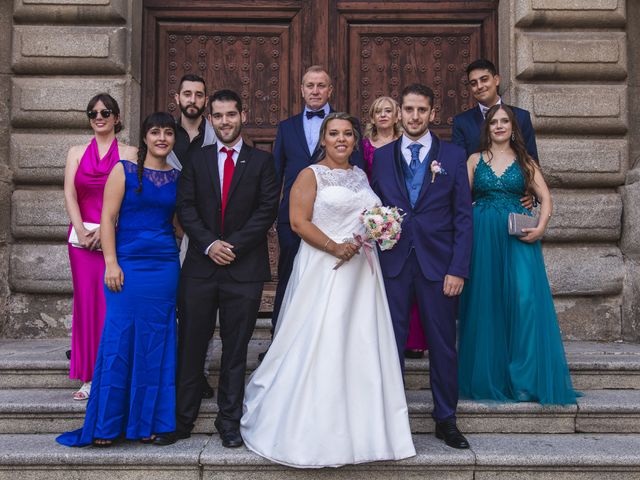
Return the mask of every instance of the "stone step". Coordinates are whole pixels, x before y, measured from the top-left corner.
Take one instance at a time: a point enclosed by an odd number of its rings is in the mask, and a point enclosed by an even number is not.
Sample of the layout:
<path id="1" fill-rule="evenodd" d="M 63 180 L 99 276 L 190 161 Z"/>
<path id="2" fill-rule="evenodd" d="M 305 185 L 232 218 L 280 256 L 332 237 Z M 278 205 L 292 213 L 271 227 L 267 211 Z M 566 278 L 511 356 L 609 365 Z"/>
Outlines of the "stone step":
<path id="1" fill-rule="evenodd" d="M 78 388 L 79 382 L 68 379 L 69 363 L 64 353 L 69 347 L 69 339 L 42 339 L 16 340 L 0 339 L 0 388 Z M 640 345 L 627 343 L 608 343 L 568 341 L 565 346 L 575 388 L 579 390 L 624 389 L 640 389 Z M 408 390 L 425 389 L 429 386 L 428 359 L 406 361 L 405 383 Z M 269 346 L 268 340 L 252 340 L 249 347 L 248 366 L 250 372 L 258 366 L 257 355 Z M 210 381 L 215 384 L 219 363 L 220 341 L 214 339 Z"/>
<path id="2" fill-rule="evenodd" d="M 521 403 L 501 404 L 461 400 L 458 409 L 458 424 L 464 432 L 473 433 L 640 433 L 640 390 L 595 390 L 585 391 L 577 406 L 542 406 L 536 403 Z M 0 389 L 0 434 L 57 433 L 78 428 L 83 424 L 86 402 L 72 401 L 71 390 L 55 389 Z M 412 433 L 432 433 L 435 427 L 431 417 L 433 406 L 430 390 L 409 390 L 407 394 Z M 215 433 L 213 423 L 218 408 L 214 400 L 204 400 L 194 432 L 210 434 Z"/>
<path id="3" fill-rule="evenodd" d="M 472 448 L 466 450 L 450 449 L 432 435 L 414 435 L 417 456 L 410 459 L 345 466 L 337 469 L 293 469 L 269 462 L 244 448 L 223 449 L 217 436 L 196 435 L 165 448 L 133 442 L 122 442 L 110 448 L 69 448 L 55 444 L 55 434 L 34 435 L 0 435 L 0 480 L 104 479 L 135 480 L 150 478 L 157 480 L 215 480 L 235 480 L 246 479 L 277 480 L 285 479 L 308 480 L 324 479 L 351 480 L 423 479 L 432 480 L 482 480 L 486 479 L 511 480 L 546 480 L 550 479 L 573 480 L 637 480 L 640 476 L 640 435 L 592 434 L 550 435 L 518 434 L 514 435 L 484 434 L 467 435 Z"/>

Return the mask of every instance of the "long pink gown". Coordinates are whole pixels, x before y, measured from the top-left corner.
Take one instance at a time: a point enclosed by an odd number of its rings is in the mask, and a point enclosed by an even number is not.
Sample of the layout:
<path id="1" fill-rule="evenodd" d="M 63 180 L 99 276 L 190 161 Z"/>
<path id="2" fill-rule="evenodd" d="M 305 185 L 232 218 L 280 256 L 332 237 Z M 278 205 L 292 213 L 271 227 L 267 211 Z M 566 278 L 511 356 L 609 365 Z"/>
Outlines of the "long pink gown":
<path id="1" fill-rule="evenodd" d="M 405 348 L 413 350 L 425 350 L 428 348 L 424 331 L 421 324 L 417 305 L 414 301 L 410 314 L 410 319 L 409 334 Z M 362 142 L 363 148 L 363 154 L 367 176 L 370 176 L 374 154 L 376 147 L 373 146 L 368 138 L 364 138 Z"/>
<path id="2" fill-rule="evenodd" d="M 87 249 L 73 247 L 69 244 L 68 249 L 72 275 L 73 291 L 73 303 L 70 378 L 88 382 L 92 380 L 95 362 L 105 317 L 104 278 L 105 265 L 102 251 L 91 251 Z M 100 223 L 104 189 L 107 178 L 113 167 L 119 160 L 118 143 L 115 138 L 104 158 L 100 159 L 95 137 L 86 149 L 80 162 L 74 180 L 78 204 L 83 222 Z"/>

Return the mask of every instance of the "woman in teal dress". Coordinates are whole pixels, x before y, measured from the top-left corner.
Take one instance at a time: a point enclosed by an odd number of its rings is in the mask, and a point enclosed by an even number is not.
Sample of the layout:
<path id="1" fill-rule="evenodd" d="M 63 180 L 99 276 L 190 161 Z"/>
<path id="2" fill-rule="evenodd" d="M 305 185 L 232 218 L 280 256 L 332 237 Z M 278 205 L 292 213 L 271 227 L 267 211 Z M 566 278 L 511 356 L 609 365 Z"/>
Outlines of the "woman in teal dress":
<path id="1" fill-rule="evenodd" d="M 500 401 L 530 401 L 545 404 L 575 404 L 577 394 L 573 389 L 544 263 L 540 242 L 552 213 L 552 199 L 539 167 L 526 152 L 522 136 L 511 108 L 498 104 L 488 111 L 482 132 L 481 151 L 468 159 L 469 180 L 473 190 L 474 208 L 474 238 L 470 276 L 462 294 L 460 308 L 459 370 L 460 395 L 464 398 Z M 508 235 L 508 215 L 512 212 L 531 215 L 519 202 L 526 191 L 534 192 L 541 203 L 538 227 L 523 229 L 525 236 L 517 237 Z"/>
<path id="2" fill-rule="evenodd" d="M 178 251 L 173 227 L 178 171 L 168 166 L 165 160 L 175 144 L 175 121 L 168 113 L 154 113 L 144 120 L 137 163 L 122 160 L 114 166 L 106 182 L 101 220 L 101 242 L 106 265 L 105 278 L 106 317 L 95 366 L 91 395 L 88 402 L 84 425 L 81 429 L 63 434 L 56 439 L 60 444 L 71 446 L 108 446 L 121 437 L 151 443 L 156 435 L 175 431 L 176 302 L 179 268 Z"/>

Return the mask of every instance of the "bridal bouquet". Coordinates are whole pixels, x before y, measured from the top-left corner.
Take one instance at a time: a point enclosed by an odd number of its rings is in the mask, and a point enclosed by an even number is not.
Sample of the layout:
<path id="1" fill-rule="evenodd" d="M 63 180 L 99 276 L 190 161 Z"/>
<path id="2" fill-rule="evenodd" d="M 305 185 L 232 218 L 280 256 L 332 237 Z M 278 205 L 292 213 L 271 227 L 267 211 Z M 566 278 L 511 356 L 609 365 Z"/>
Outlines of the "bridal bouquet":
<path id="1" fill-rule="evenodd" d="M 373 248 L 373 242 L 377 243 L 382 251 L 388 250 L 394 247 L 400 238 L 401 232 L 401 225 L 404 215 L 398 207 L 377 206 L 361 212 L 360 218 L 363 224 L 365 231 L 364 235 L 353 234 L 353 240 L 365 253 L 372 272 L 373 274 L 373 261 L 371 257 L 371 252 Z M 341 260 L 334 265 L 334 270 L 345 264 L 345 260 Z"/>
<path id="2" fill-rule="evenodd" d="M 400 238 L 401 230 L 401 225 L 404 215 L 401 210 L 396 207 L 379 206 L 362 212 L 361 219 L 365 228 L 365 234 L 367 238 L 372 240 L 379 244 L 381 250 L 388 250 L 394 247 Z"/>

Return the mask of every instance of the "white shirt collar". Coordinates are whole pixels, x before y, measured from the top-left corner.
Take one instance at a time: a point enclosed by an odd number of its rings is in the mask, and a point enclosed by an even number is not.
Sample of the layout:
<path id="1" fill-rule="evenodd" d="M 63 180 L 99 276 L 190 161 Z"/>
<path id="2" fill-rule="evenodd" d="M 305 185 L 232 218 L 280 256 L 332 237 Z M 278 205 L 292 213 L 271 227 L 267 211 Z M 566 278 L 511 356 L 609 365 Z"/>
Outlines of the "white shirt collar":
<path id="1" fill-rule="evenodd" d="M 330 112 L 330 106 L 328 102 L 321 108 L 316 110 L 313 110 L 309 108 L 309 107 L 305 105 L 304 111 L 305 117 L 306 119 L 306 112 L 311 111 L 315 111 L 324 110 L 325 114 L 325 118 Z"/>
<path id="2" fill-rule="evenodd" d="M 418 143 L 422 144 L 425 148 L 420 151 L 421 157 L 424 152 L 428 152 L 431 147 L 432 139 L 430 131 L 427 131 L 424 135 L 417 140 L 412 140 L 403 134 L 402 139 L 401 147 L 403 151 L 408 148 L 408 146 L 414 143 Z"/>
<path id="3" fill-rule="evenodd" d="M 240 139 L 233 147 L 228 147 L 221 142 L 218 142 L 217 147 L 218 152 L 220 155 L 222 148 L 230 148 L 234 150 L 235 152 L 239 154 L 243 145 L 243 140 L 241 136 Z"/>
<path id="4" fill-rule="evenodd" d="M 502 100 L 500 96 L 498 99 L 498 100 L 495 105 L 493 105 L 488 107 L 483 105 L 484 104 L 478 103 L 479 108 L 484 119 L 485 117 L 486 119 L 486 115 L 489 109 L 496 105 L 502 104 Z"/>

